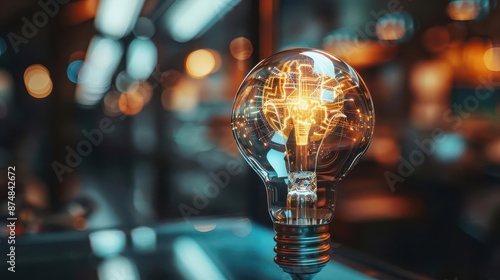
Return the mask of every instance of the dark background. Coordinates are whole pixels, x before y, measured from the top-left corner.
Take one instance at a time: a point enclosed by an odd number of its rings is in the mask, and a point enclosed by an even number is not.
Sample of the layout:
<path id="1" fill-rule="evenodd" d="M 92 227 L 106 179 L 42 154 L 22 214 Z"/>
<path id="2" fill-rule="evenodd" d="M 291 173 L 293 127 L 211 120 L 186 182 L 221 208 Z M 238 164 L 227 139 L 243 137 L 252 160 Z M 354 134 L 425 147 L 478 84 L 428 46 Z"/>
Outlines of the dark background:
<path id="1" fill-rule="evenodd" d="M 125 54 L 112 74 L 109 89 L 95 106 L 83 106 L 74 100 L 79 85 L 70 80 L 77 74 L 68 70 L 70 63 L 85 59 L 91 39 L 98 34 L 94 22 L 99 0 L 56 2 L 60 9 L 32 34 L 25 35 L 22 28 L 42 9 L 38 1 L 19 0 L 2 3 L 0 17 L 0 184 L 7 186 L 7 166 L 16 166 L 16 214 L 19 219 L 17 231 L 18 236 L 54 232 L 91 231 L 106 228 L 127 227 L 204 218 L 244 216 L 266 227 L 271 227 L 263 184 L 243 160 L 236 148 L 230 128 L 230 112 L 234 96 L 242 79 L 259 60 L 277 51 L 292 47 L 321 48 L 344 59 L 360 73 L 370 90 L 376 110 L 376 128 L 372 144 L 360 163 L 340 186 L 336 216 L 330 227 L 333 243 L 419 274 L 438 279 L 500 279 L 500 127 L 499 123 L 500 103 L 500 10 L 495 1 L 423 1 L 397 0 L 239 1 L 225 14 L 215 15 L 212 25 L 188 42 L 176 42 L 165 28 L 163 17 L 175 1 L 145 0 L 140 15 L 155 24 L 147 28 L 158 54 L 153 74 L 137 88 L 120 90 L 118 75 L 127 68 Z M 48 71 L 53 87 L 43 99 L 30 92 L 26 76 L 28 66 L 42 64 Z M 210 74 L 194 77 L 188 73 L 188 55 L 199 49 L 209 49 L 215 64 Z M 217 183 L 211 174 L 228 173 L 228 162 L 237 166 L 237 171 L 202 208 L 196 206 L 196 199 L 208 184 Z M 102 133 L 101 141 L 79 160 L 67 156 L 99 128 Z M 132 33 L 117 39 L 126 51 L 138 33 Z M 7 187 L 1 187 L 2 217 L 7 217 Z M 230 42 L 244 36 L 252 45 L 236 41 L 231 51 Z M 207 60 L 195 60 L 190 67 L 205 67 Z M 100 125 L 103 120 L 113 128 L 104 133 Z M 26 40 L 13 45 L 13 33 Z"/>

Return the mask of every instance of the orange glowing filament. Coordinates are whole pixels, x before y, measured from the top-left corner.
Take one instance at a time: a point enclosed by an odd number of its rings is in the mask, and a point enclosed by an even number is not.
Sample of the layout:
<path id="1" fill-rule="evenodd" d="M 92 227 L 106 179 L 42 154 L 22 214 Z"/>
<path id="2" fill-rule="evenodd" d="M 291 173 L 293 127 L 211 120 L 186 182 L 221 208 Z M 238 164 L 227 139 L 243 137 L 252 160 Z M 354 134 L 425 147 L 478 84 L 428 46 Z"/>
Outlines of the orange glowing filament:
<path id="1" fill-rule="evenodd" d="M 340 84 L 335 78 L 323 75 L 309 63 L 302 63 L 296 59 L 284 64 L 281 69 L 275 68 L 265 82 L 263 89 L 262 105 L 263 113 L 267 121 L 272 128 L 286 138 L 295 127 L 295 135 L 296 145 L 303 146 L 310 142 L 321 140 L 332 132 L 340 119 L 346 117 L 342 112 L 344 104 L 344 94 Z"/>

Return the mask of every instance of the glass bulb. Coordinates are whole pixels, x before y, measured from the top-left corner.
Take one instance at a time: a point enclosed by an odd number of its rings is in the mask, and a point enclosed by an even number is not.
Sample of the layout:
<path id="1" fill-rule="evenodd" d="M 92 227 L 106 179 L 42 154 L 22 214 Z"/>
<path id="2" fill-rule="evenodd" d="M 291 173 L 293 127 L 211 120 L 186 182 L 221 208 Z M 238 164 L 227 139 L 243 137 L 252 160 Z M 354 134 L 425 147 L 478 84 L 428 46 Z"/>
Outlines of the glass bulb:
<path id="1" fill-rule="evenodd" d="M 368 147 L 372 137 L 374 126 L 374 112 L 370 94 L 358 73 L 342 60 L 323 51 L 312 49 L 290 49 L 275 54 L 259 63 L 247 76 L 242 83 L 236 95 L 232 113 L 232 129 L 239 149 L 245 159 L 264 181 L 267 190 L 269 211 L 274 224 L 282 225 L 309 226 L 329 224 L 334 213 L 337 185 L 359 160 Z"/>

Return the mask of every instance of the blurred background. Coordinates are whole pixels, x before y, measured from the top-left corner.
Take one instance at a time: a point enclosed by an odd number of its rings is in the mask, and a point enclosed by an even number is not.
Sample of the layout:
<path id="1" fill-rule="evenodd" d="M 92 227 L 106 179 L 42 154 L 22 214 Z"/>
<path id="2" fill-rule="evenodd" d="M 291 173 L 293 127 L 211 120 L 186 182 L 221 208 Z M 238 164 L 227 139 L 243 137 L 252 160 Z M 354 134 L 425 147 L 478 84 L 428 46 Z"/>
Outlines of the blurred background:
<path id="1" fill-rule="evenodd" d="M 15 208 L 18 270 L 27 278 L 56 264 L 61 267 L 52 279 L 226 279 L 287 279 L 273 263 L 271 221 L 268 215 L 264 185 L 238 153 L 230 127 L 230 111 L 237 87 L 255 64 L 275 52 L 294 47 L 320 48 L 345 60 L 359 72 L 370 90 L 376 111 L 376 130 L 371 146 L 359 164 L 340 185 L 336 215 L 330 227 L 335 250 L 349 269 L 372 279 L 500 279 L 500 9 L 495 0 L 354 0 L 259 0 L 79 0 L 20 0 L 3 3 L 0 13 L 0 225 L 7 224 L 8 212 L 7 166 L 16 166 Z M 365 279 L 342 276 L 340 266 L 323 275 L 327 279 Z M 2 226 L 0 248 L 4 260 L 9 230 Z M 266 244 L 265 257 L 260 257 L 255 244 Z M 199 269 L 189 268 L 192 260 Z M 256 273 L 250 277 L 240 271 Z"/>

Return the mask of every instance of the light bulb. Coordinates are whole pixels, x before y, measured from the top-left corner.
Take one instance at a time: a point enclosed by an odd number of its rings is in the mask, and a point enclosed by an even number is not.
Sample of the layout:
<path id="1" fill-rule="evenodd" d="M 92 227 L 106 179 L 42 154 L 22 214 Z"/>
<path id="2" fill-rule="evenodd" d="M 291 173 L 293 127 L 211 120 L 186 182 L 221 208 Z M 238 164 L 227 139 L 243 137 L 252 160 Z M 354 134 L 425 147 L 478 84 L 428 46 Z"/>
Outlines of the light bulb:
<path id="1" fill-rule="evenodd" d="M 369 92 L 358 73 L 342 60 L 323 51 L 312 49 L 290 49 L 275 54 L 260 62 L 245 78 L 236 95 L 232 113 L 232 129 L 239 149 L 245 159 L 263 180 L 267 191 L 268 205 L 276 233 L 275 262 L 295 279 L 311 279 L 329 260 L 329 224 L 334 214 L 337 186 L 365 152 L 371 140 L 374 127 L 374 109 Z"/>

